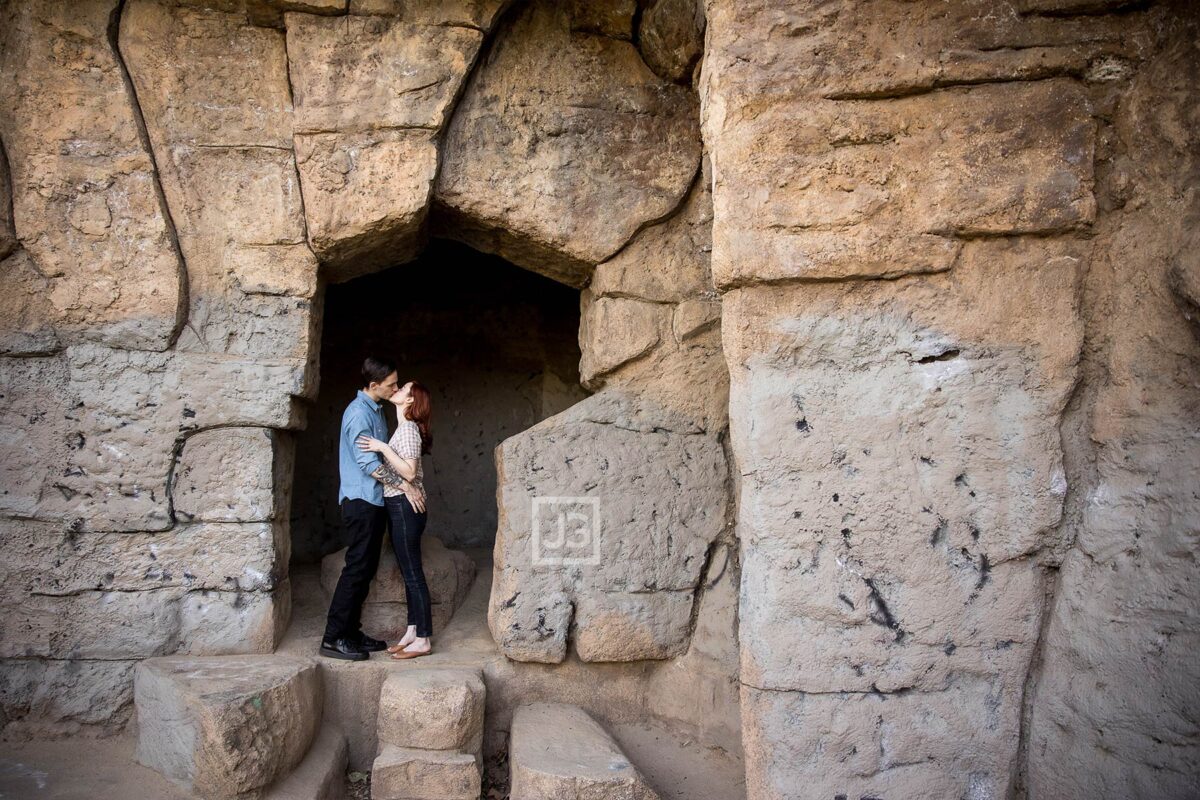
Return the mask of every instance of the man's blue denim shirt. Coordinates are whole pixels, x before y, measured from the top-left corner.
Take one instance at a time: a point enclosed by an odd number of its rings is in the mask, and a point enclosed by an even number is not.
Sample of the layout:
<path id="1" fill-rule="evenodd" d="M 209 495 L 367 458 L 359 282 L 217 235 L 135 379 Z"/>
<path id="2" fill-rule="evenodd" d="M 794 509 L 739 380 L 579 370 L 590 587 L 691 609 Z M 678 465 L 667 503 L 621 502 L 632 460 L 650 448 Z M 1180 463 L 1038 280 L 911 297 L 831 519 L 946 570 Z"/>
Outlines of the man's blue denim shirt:
<path id="1" fill-rule="evenodd" d="M 360 389 L 356 397 L 347 407 L 343 415 L 339 443 L 339 461 L 340 483 L 338 503 L 345 499 L 361 499 L 377 506 L 384 506 L 383 484 L 370 475 L 383 463 L 378 453 L 359 449 L 355 441 L 361 435 L 367 435 L 385 441 L 389 439 L 381 406 Z"/>

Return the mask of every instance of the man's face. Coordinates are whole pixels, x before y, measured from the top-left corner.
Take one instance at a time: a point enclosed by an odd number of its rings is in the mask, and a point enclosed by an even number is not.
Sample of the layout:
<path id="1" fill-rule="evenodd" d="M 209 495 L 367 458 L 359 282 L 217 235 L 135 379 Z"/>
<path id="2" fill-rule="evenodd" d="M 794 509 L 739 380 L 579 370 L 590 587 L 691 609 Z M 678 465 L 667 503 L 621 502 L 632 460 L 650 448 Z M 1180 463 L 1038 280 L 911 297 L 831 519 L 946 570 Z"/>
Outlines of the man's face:
<path id="1" fill-rule="evenodd" d="M 373 383 L 372 386 L 379 399 L 386 399 L 390 398 L 395 394 L 399 387 L 398 380 L 398 374 L 395 372 L 391 372 L 382 383 Z"/>

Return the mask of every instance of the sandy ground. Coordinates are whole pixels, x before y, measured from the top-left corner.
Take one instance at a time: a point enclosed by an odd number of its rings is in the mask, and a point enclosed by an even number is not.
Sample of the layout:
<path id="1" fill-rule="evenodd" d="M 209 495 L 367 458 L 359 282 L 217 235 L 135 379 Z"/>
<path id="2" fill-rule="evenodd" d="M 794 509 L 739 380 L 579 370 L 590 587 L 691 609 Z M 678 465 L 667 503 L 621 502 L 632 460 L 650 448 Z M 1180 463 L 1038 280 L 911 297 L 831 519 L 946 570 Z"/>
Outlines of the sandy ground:
<path id="1" fill-rule="evenodd" d="M 119 737 L 104 739 L 70 739 L 16 743 L 0 742 L 0 797 L 4 800 L 173 800 L 187 800 L 193 796 L 171 783 L 154 771 L 136 763 L 133 758 L 135 739 L 130 733 Z"/>

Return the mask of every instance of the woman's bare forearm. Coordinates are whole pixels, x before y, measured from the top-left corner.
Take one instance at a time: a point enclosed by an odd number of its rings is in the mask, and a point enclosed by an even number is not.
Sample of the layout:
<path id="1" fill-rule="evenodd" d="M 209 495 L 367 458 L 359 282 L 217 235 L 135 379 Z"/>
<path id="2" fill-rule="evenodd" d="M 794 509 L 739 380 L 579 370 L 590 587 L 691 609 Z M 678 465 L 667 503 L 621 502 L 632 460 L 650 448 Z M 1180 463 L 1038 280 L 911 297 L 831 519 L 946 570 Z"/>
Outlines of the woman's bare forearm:
<path id="1" fill-rule="evenodd" d="M 416 474 L 416 466 L 413 460 L 400 457 L 390 446 L 384 446 L 381 452 L 388 464 L 394 471 L 407 480 L 411 480 Z"/>

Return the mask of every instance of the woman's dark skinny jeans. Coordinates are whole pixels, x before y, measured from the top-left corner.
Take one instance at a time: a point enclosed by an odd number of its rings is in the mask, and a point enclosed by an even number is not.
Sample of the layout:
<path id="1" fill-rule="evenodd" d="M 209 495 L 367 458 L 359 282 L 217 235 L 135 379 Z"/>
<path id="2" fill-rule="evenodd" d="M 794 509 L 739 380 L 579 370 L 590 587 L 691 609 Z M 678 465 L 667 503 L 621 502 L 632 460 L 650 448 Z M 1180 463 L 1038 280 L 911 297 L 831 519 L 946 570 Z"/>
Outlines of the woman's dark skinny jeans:
<path id="1" fill-rule="evenodd" d="M 407 611 L 407 625 L 416 626 L 416 635 L 423 638 L 430 637 L 432 633 L 430 594 L 423 571 L 421 556 L 421 538 L 426 524 L 427 513 L 415 511 L 406 496 L 385 497 L 385 504 L 390 518 L 392 545 L 404 580 Z"/>

